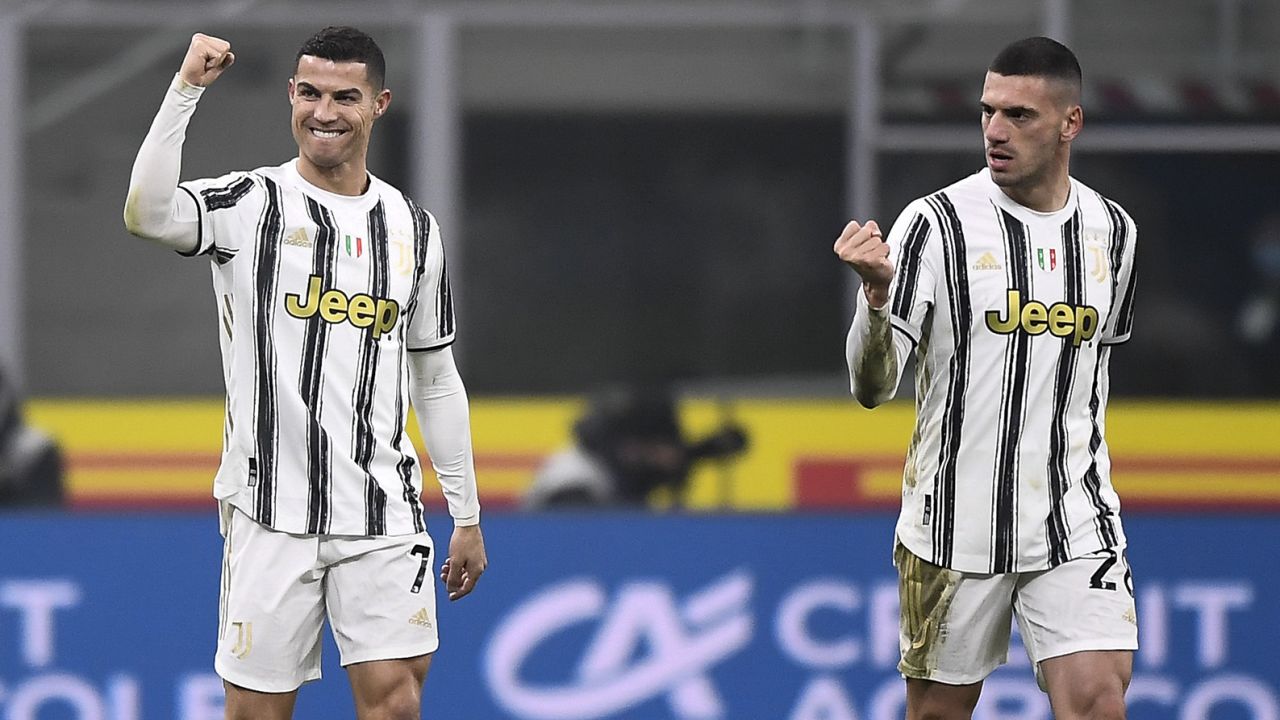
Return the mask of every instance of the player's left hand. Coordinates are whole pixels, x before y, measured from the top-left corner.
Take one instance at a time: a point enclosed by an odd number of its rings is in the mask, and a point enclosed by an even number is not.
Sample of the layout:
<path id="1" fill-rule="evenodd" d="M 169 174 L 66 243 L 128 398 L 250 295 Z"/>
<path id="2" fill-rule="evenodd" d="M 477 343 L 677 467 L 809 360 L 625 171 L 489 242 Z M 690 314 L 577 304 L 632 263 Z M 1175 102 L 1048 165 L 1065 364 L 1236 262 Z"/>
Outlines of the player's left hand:
<path id="1" fill-rule="evenodd" d="M 482 534 L 479 525 L 455 527 L 449 544 L 449 554 L 442 566 L 440 577 L 445 584 L 449 599 L 453 601 L 466 596 L 473 590 L 487 566 L 487 558 Z"/>

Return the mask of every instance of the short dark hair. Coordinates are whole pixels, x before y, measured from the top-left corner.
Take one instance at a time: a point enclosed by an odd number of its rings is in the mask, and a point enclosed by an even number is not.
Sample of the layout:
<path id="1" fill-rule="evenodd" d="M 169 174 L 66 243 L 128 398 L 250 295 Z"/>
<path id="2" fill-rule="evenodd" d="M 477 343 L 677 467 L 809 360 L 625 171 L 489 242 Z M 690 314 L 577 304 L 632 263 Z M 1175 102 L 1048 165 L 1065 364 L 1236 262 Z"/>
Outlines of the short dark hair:
<path id="1" fill-rule="evenodd" d="M 377 90 L 385 88 L 385 59 L 379 46 L 369 35 L 355 28 L 347 26 L 330 26 L 321 30 L 305 41 L 299 50 L 295 59 L 295 65 L 305 55 L 338 62 L 359 62 L 366 65 L 366 73 L 371 85 Z"/>
<path id="2" fill-rule="evenodd" d="M 1067 81 L 1077 89 L 1082 86 L 1082 72 L 1078 60 L 1072 51 L 1064 45 L 1048 37 L 1037 36 L 1022 39 L 1008 45 L 995 57 L 988 70 L 999 75 L 1010 76 L 1034 76 Z"/>

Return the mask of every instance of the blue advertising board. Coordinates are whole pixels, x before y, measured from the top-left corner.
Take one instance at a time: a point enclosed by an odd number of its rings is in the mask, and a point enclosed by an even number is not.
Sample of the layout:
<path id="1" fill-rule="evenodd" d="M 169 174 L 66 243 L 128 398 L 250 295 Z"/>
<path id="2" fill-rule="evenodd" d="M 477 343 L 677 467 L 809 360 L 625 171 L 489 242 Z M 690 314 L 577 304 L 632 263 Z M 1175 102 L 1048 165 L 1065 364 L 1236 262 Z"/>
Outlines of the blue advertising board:
<path id="1" fill-rule="evenodd" d="M 491 565 L 475 595 L 453 604 L 440 597 L 441 644 L 424 693 L 424 717 L 539 720 L 884 720 L 903 717 L 904 685 L 894 669 L 897 658 L 897 598 L 890 552 L 893 518 L 887 515 L 697 515 L 594 514 L 489 515 L 484 524 Z M 213 720 L 222 718 L 221 683 L 212 671 L 221 541 L 211 515 L 0 515 L 0 720 Z M 1280 720 L 1280 563 L 1280 516 L 1131 517 L 1126 522 L 1139 609 L 1140 649 L 1128 698 L 1133 720 Z M 1049 707 L 1016 640 L 1008 664 L 987 680 L 979 720 L 1049 720 Z M 302 688 L 295 718 L 353 718 L 350 694 L 331 642 L 326 643 L 324 679 Z M 448 543 L 448 518 L 432 517 L 436 545 Z"/>

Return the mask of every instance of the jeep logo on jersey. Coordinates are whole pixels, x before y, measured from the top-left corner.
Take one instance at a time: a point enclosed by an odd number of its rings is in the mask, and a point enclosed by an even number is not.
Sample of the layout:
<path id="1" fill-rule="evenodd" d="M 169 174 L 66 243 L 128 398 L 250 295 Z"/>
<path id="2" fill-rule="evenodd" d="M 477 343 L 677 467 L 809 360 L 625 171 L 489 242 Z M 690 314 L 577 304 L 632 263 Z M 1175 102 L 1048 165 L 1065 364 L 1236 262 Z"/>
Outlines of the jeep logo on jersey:
<path id="1" fill-rule="evenodd" d="M 513 609 L 495 631 L 486 652 L 485 671 L 496 698 L 515 717 L 543 720 L 587 720 L 610 717 L 629 707 L 664 696 L 675 719 L 688 720 L 725 717 L 725 706 L 709 670 L 742 650 L 752 640 L 753 624 L 749 609 L 754 579 L 746 572 L 732 572 L 680 602 L 670 586 L 658 581 L 627 582 L 612 599 L 597 580 L 574 578 L 546 588 Z M 553 644 L 585 626 L 592 629 L 572 678 L 557 684 L 532 679 L 527 668 L 536 668 L 543 643 Z"/>
<path id="2" fill-rule="evenodd" d="M 362 293 L 349 296 L 337 289 L 321 290 L 321 277 L 312 274 L 309 279 L 305 300 L 301 294 L 291 293 L 285 295 L 285 308 L 291 316 L 302 319 L 310 318 L 318 313 L 321 319 L 330 323 L 348 322 L 358 328 L 372 328 L 373 339 L 377 339 L 395 327 L 399 317 L 399 306 L 395 300 L 378 298 Z"/>
<path id="3" fill-rule="evenodd" d="M 1020 290 L 1008 290 L 1007 295 L 1007 307 L 1002 310 L 986 311 L 986 326 L 992 331 L 999 334 L 1010 334 L 1020 328 L 1027 333 L 1034 336 L 1049 332 L 1054 336 L 1064 338 L 1070 337 L 1074 346 L 1078 347 L 1081 343 L 1092 339 L 1098 330 L 1099 314 L 1097 309 L 1089 306 L 1073 306 L 1059 301 L 1048 307 L 1040 301 L 1029 300 L 1024 304 Z"/>

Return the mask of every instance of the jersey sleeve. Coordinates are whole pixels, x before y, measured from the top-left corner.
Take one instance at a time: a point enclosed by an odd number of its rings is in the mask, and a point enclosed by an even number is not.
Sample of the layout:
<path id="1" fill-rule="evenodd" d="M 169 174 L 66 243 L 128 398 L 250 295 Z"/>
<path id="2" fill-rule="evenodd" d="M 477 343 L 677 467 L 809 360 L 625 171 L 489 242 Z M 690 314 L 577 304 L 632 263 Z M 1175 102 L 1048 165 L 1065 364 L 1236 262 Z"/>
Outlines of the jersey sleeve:
<path id="1" fill-rule="evenodd" d="M 466 391 L 450 349 L 444 348 L 437 352 L 409 354 L 411 396 L 423 441 L 455 524 L 461 526 L 478 525 L 480 513 L 469 418 L 469 406 Z"/>
<path id="2" fill-rule="evenodd" d="M 415 207 L 417 231 L 415 241 L 422 249 L 415 295 L 411 305 L 406 337 L 407 347 L 410 351 L 430 351 L 450 345 L 455 337 L 455 321 L 452 296 L 445 257 L 445 252 L 438 225 L 431 213 Z"/>
<path id="3" fill-rule="evenodd" d="M 918 344 L 931 309 L 936 299 L 936 281 L 940 266 L 940 249 L 935 217 L 923 200 L 917 200 L 906 207 L 895 222 L 887 238 L 894 267 L 894 276 L 891 282 L 888 308 L 893 329 L 909 338 L 913 346 Z"/>
<path id="4" fill-rule="evenodd" d="M 192 180 L 179 183 L 179 191 L 187 196 L 195 206 L 194 212 L 199 226 L 199 238 L 194 251 L 179 253 L 189 257 L 208 255 L 221 264 L 234 257 L 246 242 L 251 242 L 256 235 L 267 190 L 253 172 L 238 171 L 220 177 Z"/>
<path id="5" fill-rule="evenodd" d="M 1131 337 L 1136 276 L 1135 269 L 1135 249 L 1137 237 L 1136 222 L 1125 212 L 1121 209 L 1117 215 L 1124 225 L 1123 232 L 1115 233 L 1117 247 L 1111 247 L 1112 261 L 1115 268 L 1115 284 L 1111 311 L 1101 333 L 1100 343 L 1104 345 L 1120 344 L 1125 342 Z"/>

